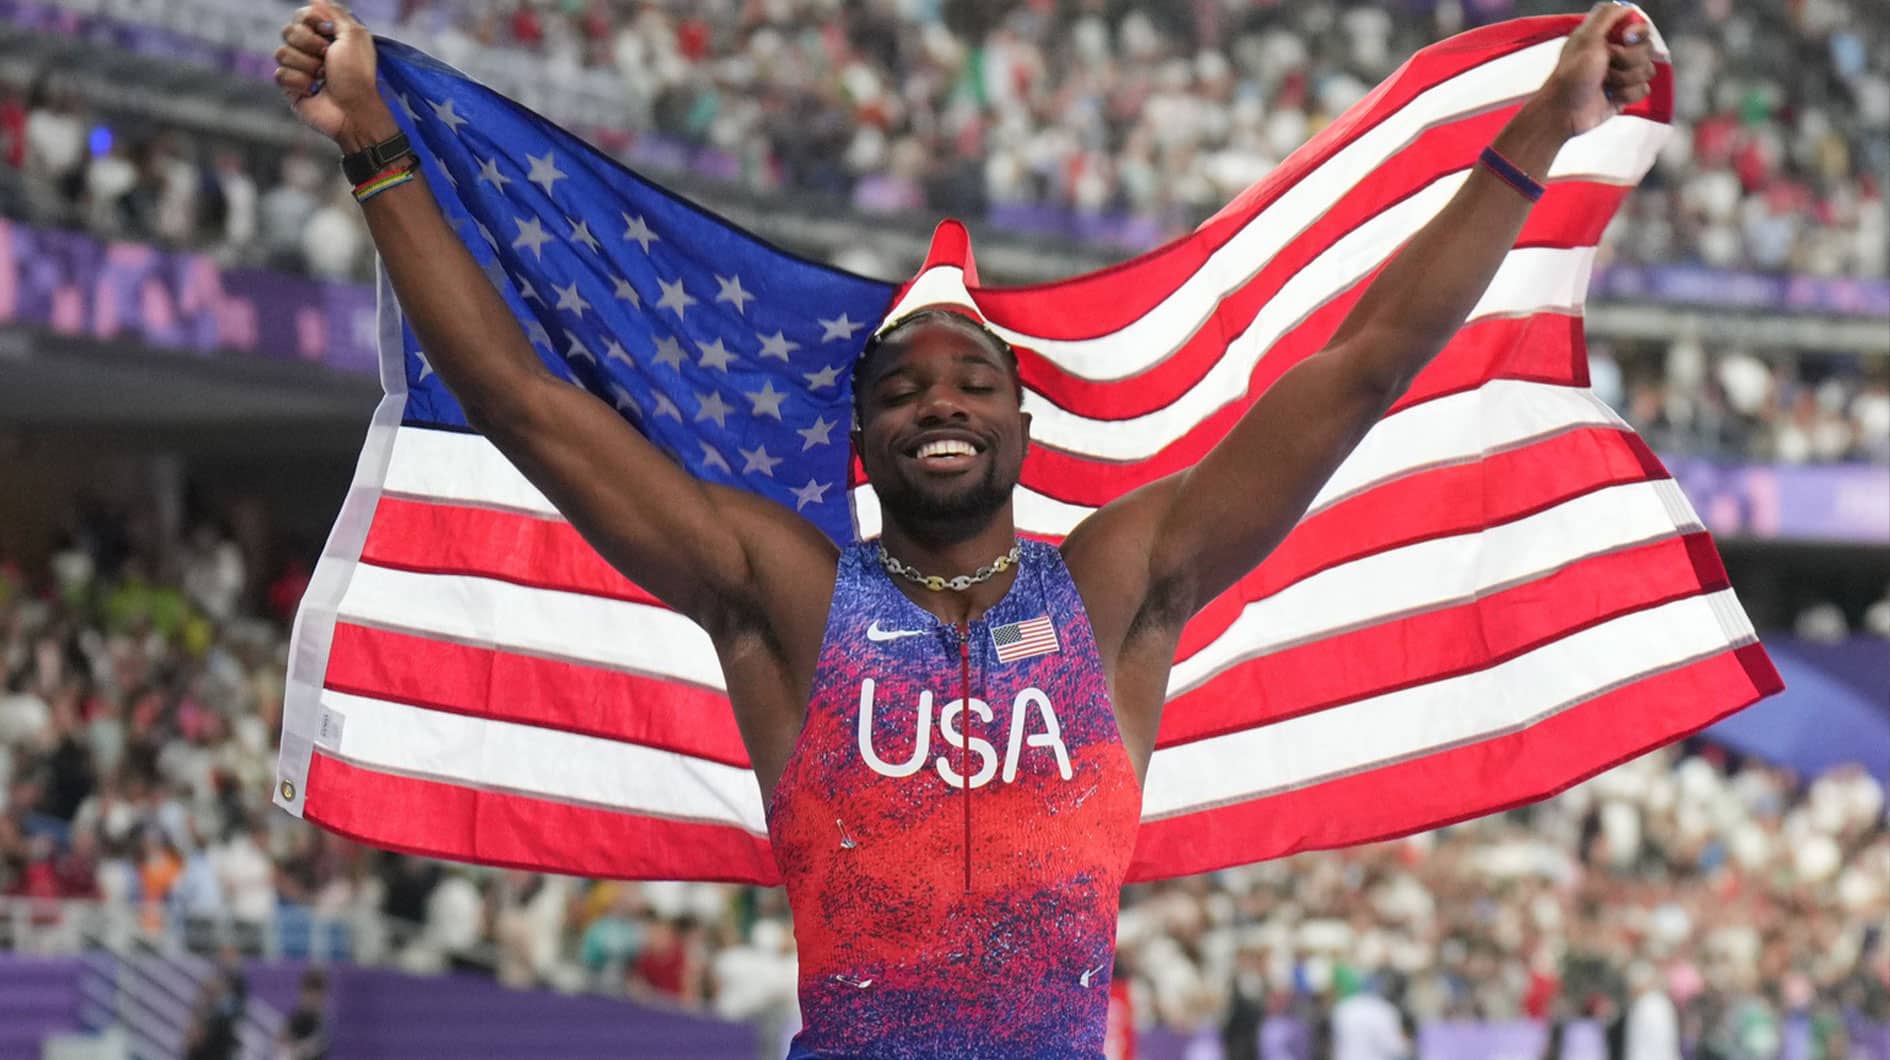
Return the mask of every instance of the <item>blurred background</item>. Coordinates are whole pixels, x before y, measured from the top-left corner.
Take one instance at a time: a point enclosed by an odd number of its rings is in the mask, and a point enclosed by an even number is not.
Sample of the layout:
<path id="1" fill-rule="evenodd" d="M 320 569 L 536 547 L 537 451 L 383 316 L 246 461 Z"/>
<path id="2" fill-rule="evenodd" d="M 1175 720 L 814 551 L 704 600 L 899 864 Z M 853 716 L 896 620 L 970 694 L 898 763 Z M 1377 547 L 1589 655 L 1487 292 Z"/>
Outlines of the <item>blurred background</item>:
<path id="1" fill-rule="evenodd" d="M 371 246 L 328 144 L 300 130 L 267 82 L 288 4 L 262 0 L 0 0 L 0 896 L 0 1057 L 779 1056 L 796 1022 L 794 941 L 780 892 L 706 884 L 600 882 L 440 864 L 361 848 L 269 807 L 289 622 L 349 480 L 377 387 Z M 1677 133 L 1605 238 L 1587 314 L 1595 389 L 1650 438 L 1719 539 L 1735 584 L 1789 685 L 1782 696 L 1539 805 L 1403 840 L 1128 889 L 1124 896 L 1111 1056 L 1286 1060 L 1427 1058 L 1890 1059 L 1890 278 L 1890 21 L 1882 0 L 1694 0 L 1649 6 L 1675 53 Z M 355 11 L 374 29 L 415 43 L 573 128 L 628 163 L 784 245 L 884 279 L 907 276 L 942 214 L 969 222 L 987 282 L 1054 280 L 1120 260 L 1186 232 L 1427 43 L 1483 22 L 1568 8 L 1518 0 L 1168 0 L 360 0 Z"/>

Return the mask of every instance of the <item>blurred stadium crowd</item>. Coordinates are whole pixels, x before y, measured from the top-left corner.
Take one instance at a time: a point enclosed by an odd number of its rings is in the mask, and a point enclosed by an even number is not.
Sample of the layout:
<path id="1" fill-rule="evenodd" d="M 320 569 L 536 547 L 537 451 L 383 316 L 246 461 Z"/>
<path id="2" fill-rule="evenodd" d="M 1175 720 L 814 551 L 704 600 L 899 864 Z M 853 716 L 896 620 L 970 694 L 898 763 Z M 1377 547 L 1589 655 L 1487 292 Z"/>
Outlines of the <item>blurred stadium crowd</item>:
<path id="1" fill-rule="evenodd" d="M 598 882 L 450 865 L 370 851 L 269 808 L 289 618 L 308 578 L 299 565 L 260 579 L 243 548 L 204 525 L 166 562 L 140 543 L 139 522 L 92 512 L 43 570 L 0 569 L 0 894 L 27 899 L 35 930 L 57 929 L 59 912 L 31 900 L 96 899 L 133 911 L 142 930 L 204 948 L 275 952 L 277 921 L 311 914 L 339 921 L 344 954 L 414 969 L 483 969 L 509 983 L 624 992 L 779 1027 L 795 1018 L 793 934 L 780 891 L 707 884 Z M 1298 857 L 1125 892 L 1119 955 L 1143 1021 L 1179 1029 L 1225 1028 L 1231 1042 L 1252 1044 L 1274 1016 L 1276 1058 L 1305 1058 L 1299 1033 L 1339 998 L 1369 989 L 1387 993 L 1410 1019 L 1587 1016 L 1616 1021 L 1625 1033 L 1708 1043 L 1720 1058 L 1772 1057 L 1787 1024 L 1836 1042 L 1846 1017 L 1890 1018 L 1890 829 L 1882 786 L 1862 770 L 1803 778 L 1703 746 L 1648 755 L 1544 804 L 1392 843 Z M 1890 598 L 1866 617 L 1874 635 L 1890 638 Z"/>
<path id="2" fill-rule="evenodd" d="M 756 156 L 715 170 L 766 189 L 845 197 L 859 210 L 947 211 L 1029 227 L 1003 205 L 1142 218 L 1155 239 L 1192 225 L 1267 170 L 1429 38 L 1477 21 L 1523 12 L 1504 2 L 1426 5 L 1015 5 L 974 39 L 928 3 L 634 4 L 404 0 L 394 32 L 455 61 L 495 55 L 546 69 L 604 68 L 621 78 L 624 130 Z M 1700 264 L 1821 275 L 1885 276 L 1890 248 L 1884 192 L 1890 176 L 1890 31 L 1845 0 L 1687 6 L 1662 18 L 1678 66 L 1678 134 L 1604 241 L 1604 261 Z M 359 214 L 328 157 L 152 127 L 147 118 L 94 113 L 49 70 L 28 85 L 0 86 L 0 211 L 43 224 L 88 228 L 103 237 L 206 250 L 226 265 L 254 265 L 360 280 L 373 257 Z M 1709 351 L 1688 342 L 1597 351 L 1596 388 L 1665 451 L 1802 462 L 1858 459 L 1890 463 L 1890 369 L 1880 360 L 1766 349 Z"/>
<path id="3" fill-rule="evenodd" d="M 647 135 L 712 146 L 735 160 L 712 168 L 759 186 L 845 196 L 860 211 L 910 210 L 984 217 L 995 205 L 1035 204 L 1087 214 L 1154 218 L 1156 238 L 1194 225 L 1265 173 L 1425 43 L 1479 22 L 1568 6 L 1516 0 L 1391 5 L 1238 3 L 994 3 L 947 5 L 931 0 L 616 3 L 602 0 L 401 0 L 395 24 L 375 27 L 457 63 L 524 62 L 548 81 L 585 67 L 615 73 L 622 114 L 614 129 L 587 130 L 608 148 Z M 1721 0 L 1659 12 L 1677 66 L 1676 135 L 1616 226 L 1611 251 L 1625 260 L 1880 277 L 1890 270 L 1885 184 L 1890 175 L 1890 30 L 1858 0 L 1737 5 Z M 337 204 L 337 180 L 299 155 L 272 166 L 244 144 L 191 142 L 154 129 L 112 129 L 85 112 L 54 74 L 10 90 L 0 111 L 0 148 L 30 178 L 28 204 L 39 216 L 84 221 L 105 231 L 280 261 L 300 255 L 318 272 L 339 275 L 361 266 L 364 240 L 298 239 L 306 226 L 287 222 Z"/>

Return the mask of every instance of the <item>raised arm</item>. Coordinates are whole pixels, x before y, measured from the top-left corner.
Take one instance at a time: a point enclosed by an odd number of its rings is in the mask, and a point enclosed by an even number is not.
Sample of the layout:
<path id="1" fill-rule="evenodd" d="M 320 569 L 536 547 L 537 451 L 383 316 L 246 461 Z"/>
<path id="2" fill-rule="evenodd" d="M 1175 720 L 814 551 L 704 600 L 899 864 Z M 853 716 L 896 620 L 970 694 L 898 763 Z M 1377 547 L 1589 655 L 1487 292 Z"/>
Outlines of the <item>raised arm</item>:
<path id="1" fill-rule="evenodd" d="M 1532 202 L 1507 178 L 1479 164 L 1452 200 L 1397 253 L 1344 320 L 1326 349 L 1288 370 L 1262 395 L 1222 441 L 1194 467 L 1135 492 L 1096 513 L 1072 534 L 1064 548 L 1074 571 L 1108 572 L 1092 583 L 1111 587 L 1095 594 L 1099 638 L 1150 628 L 1171 630 L 1256 566 L 1289 531 L 1343 460 L 1464 323 L 1522 229 Z M 1554 73 L 1496 138 L 1493 149 L 1532 179 L 1540 182 L 1563 143 L 1646 96 L 1654 70 L 1645 26 L 1629 30 L 1627 43 L 1610 43 L 1609 33 L 1636 8 L 1602 2 L 1569 38 Z"/>
<path id="2" fill-rule="evenodd" d="M 812 525 L 757 497 L 692 478 L 596 397 L 560 381 L 544 369 L 517 321 L 416 176 L 412 184 L 393 187 L 364 203 L 365 217 L 402 309 L 439 375 L 463 407 L 470 422 L 539 488 L 602 555 L 627 576 L 715 634 L 757 615 L 758 600 L 816 599 L 822 613 L 837 551 Z M 400 131 L 376 87 L 373 37 L 339 5 L 319 3 L 301 9 L 284 30 L 275 79 L 299 117 L 352 153 Z M 310 94 L 317 75 L 324 79 L 320 93 Z M 772 578 L 807 584 L 768 584 Z"/>

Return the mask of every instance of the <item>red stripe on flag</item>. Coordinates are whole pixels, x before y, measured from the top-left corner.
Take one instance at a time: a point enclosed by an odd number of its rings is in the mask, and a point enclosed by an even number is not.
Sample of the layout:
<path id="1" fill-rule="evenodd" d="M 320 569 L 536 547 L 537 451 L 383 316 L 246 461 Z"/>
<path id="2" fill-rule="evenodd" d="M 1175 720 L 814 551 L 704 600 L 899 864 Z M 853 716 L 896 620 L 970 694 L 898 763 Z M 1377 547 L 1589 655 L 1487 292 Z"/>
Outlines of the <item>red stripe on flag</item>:
<path id="1" fill-rule="evenodd" d="M 1576 561 L 1551 574 L 1471 601 L 1330 636 L 1233 665 L 1166 704 L 1156 746 L 1167 747 L 1269 724 L 1346 703 L 1488 668 L 1622 615 L 1729 586 L 1709 536 L 1701 532 Z"/>
<path id="2" fill-rule="evenodd" d="M 467 505 L 381 495 L 360 557 L 364 563 L 418 573 L 475 575 L 537 588 L 559 589 L 658 607 L 666 605 L 616 571 L 566 521 Z"/>
<path id="3" fill-rule="evenodd" d="M 1259 566 L 1197 613 L 1184 632 L 1177 657 L 1186 658 L 1223 633 L 1247 604 L 1271 595 L 1311 575 L 1366 556 L 1428 540 L 1488 530 L 1607 487 L 1670 477 L 1640 437 L 1631 433 L 1607 428 L 1582 428 L 1488 457 L 1476 463 L 1442 467 L 1406 476 L 1341 501 L 1305 518 Z"/>
<path id="4" fill-rule="evenodd" d="M 351 839 L 398 852 L 513 868 L 606 878 L 654 879 L 683 878 L 774 886 L 781 881 L 767 841 L 730 826 L 677 821 L 376 772 L 316 752 L 309 766 L 304 817 Z"/>
<path id="5" fill-rule="evenodd" d="M 337 624 L 324 685 L 336 691 L 453 713 L 585 734 L 650 747 L 744 768 L 750 765 L 725 694 L 677 680 L 644 676 L 341 622 Z"/>
<path id="6" fill-rule="evenodd" d="M 1784 687 L 1761 646 L 1752 644 L 1639 680 L 1569 708 L 1522 731 L 1270 796 L 1142 824 L 1129 875 L 1131 881 L 1186 875 L 1293 853 L 1380 841 L 1520 806 L 1555 794 L 1598 773 L 1699 730 Z"/>

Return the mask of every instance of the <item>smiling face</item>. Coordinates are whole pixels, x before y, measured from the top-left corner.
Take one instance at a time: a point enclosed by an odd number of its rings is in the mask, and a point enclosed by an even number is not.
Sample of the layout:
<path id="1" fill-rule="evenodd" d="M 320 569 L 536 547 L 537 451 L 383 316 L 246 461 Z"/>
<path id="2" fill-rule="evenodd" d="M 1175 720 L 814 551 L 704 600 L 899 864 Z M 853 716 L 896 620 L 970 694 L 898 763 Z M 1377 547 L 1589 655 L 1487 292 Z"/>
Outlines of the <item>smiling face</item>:
<path id="1" fill-rule="evenodd" d="M 855 383 L 859 420 L 854 443 L 887 517 L 908 531 L 941 540 L 963 539 L 983 530 L 1011 499 L 1028 442 L 1029 416 L 1023 412 L 1014 363 L 994 338 L 967 319 L 940 311 L 899 326 L 868 356 Z"/>

